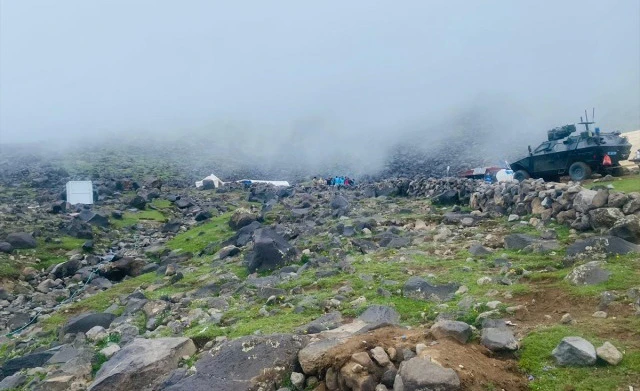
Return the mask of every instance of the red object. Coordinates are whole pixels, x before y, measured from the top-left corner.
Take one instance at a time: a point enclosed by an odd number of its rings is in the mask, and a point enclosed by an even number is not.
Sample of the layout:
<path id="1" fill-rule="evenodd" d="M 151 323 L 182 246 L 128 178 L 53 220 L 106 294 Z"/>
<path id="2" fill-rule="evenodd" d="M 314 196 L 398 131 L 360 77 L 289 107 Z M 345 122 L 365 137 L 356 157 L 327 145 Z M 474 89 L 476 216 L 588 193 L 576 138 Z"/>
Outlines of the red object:
<path id="1" fill-rule="evenodd" d="M 609 155 L 605 155 L 603 159 L 603 166 L 611 166 L 612 164 L 612 163 L 611 159 Z"/>

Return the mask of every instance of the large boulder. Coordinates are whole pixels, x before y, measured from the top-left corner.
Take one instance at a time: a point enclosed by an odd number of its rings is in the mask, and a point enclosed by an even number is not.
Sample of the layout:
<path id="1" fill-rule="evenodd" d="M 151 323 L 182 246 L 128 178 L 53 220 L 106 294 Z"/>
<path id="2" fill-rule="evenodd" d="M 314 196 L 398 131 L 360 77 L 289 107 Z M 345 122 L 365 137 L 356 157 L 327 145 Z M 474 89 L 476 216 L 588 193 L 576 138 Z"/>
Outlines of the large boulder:
<path id="1" fill-rule="evenodd" d="M 6 242 L 0 242 L 0 252 L 3 253 L 10 253 L 13 251 L 13 247 L 10 243 Z"/>
<path id="2" fill-rule="evenodd" d="M 566 276 L 566 280 L 575 285 L 595 285 L 607 281 L 609 278 L 611 273 L 603 268 L 604 262 L 598 261 L 592 261 L 576 267 Z"/>
<path id="3" fill-rule="evenodd" d="M 634 252 L 640 252 L 640 246 L 627 241 L 621 238 L 614 236 L 599 236 L 577 241 L 568 247 L 566 251 L 569 257 L 573 257 L 591 252 L 604 253 L 608 255 L 622 255 Z"/>
<path id="4" fill-rule="evenodd" d="M 344 197 L 340 195 L 336 195 L 331 201 L 331 205 L 332 209 L 345 209 L 349 207 L 349 203 Z"/>
<path id="5" fill-rule="evenodd" d="M 423 358 L 415 357 L 407 361 L 403 362 L 399 369 L 398 374 L 401 379 L 403 391 L 424 391 L 428 390 L 441 391 L 454 391 L 460 389 L 460 380 L 456 372 L 452 369 L 443 367 Z"/>
<path id="6" fill-rule="evenodd" d="M 92 225 L 101 227 L 105 227 L 105 228 L 109 226 L 109 221 L 107 217 L 101 214 L 99 214 L 90 210 L 85 209 L 79 213 L 78 218 L 83 222 Z"/>
<path id="7" fill-rule="evenodd" d="M 250 242 L 252 238 L 255 231 L 261 227 L 261 224 L 257 221 L 255 221 L 250 224 L 242 228 L 237 231 L 235 236 L 231 239 L 230 243 L 232 243 L 239 247 L 245 246 L 246 244 Z"/>
<path id="8" fill-rule="evenodd" d="M 257 216 L 247 209 L 243 208 L 239 208 L 234 211 L 229 221 L 229 225 L 232 229 L 237 230 L 248 225 L 257 220 Z"/>
<path id="9" fill-rule="evenodd" d="M 146 206 L 147 200 L 143 197 L 139 195 L 134 196 L 129 202 L 129 205 L 134 208 L 141 210 L 144 210 Z"/>
<path id="10" fill-rule="evenodd" d="M 291 373 L 297 365 L 298 352 L 306 343 L 306 338 L 301 336 L 281 334 L 262 336 L 248 336 L 224 343 L 207 352 L 195 363 L 196 373 L 160 390 L 165 391 L 207 391 L 211 390 L 222 391 L 274 390 L 277 384 L 281 384 L 285 376 Z"/>
<path id="11" fill-rule="evenodd" d="M 438 339 L 451 338 L 463 344 L 469 340 L 473 333 L 471 327 L 466 323 L 460 321 L 446 320 L 440 320 L 433 325 L 430 330 L 433 336 Z"/>
<path id="12" fill-rule="evenodd" d="M 196 348 L 192 341 L 188 338 L 179 337 L 179 338 L 136 339 L 119 351 L 108 361 L 103 365 L 97 373 L 94 382 L 89 386 L 89 391 L 109 391 L 114 390 L 127 391 L 150 390 L 162 380 L 162 376 L 177 368 L 180 359 L 184 356 L 190 356 L 196 353 Z"/>
<path id="13" fill-rule="evenodd" d="M 110 313 L 85 313 L 69 319 L 60 330 L 60 337 L 62 338 L 65 334 L 70 333 L 74 334 L 80 332 L 85 333 L 92 328 L 96 326 L 101 326 L 107 329 L 112 323 L 116 316 Z"/>
<path id="14" fill-rule="evenodd" d="M 400 315 L 394 308 L 382 305 L 370 305 L 357 319 L 371 325 L 399 325 Z"/>
<path id="15" fill-rule="evenodd" d="M 298 356 L 299 362 L 304 373 L 308 375 L 315 375 L 323 368 L 327 362 L 332 362 L 333 358 L 328 353 L 334 348 L 342 343 L 342 340 L 335 338 L 331 338 L 327 339 L 323 339 L 309 344 L 299 351 Z"/>
<path id="16" fill-rule="evenodd" d="M 563 338 L 559 345 L 551 352 L 558 365 L 565 366 L 586 366 L 595 365 L 597 358 L 596 349 L 590 342 L 580 337 L 572 336 Z"/>
<path id="17" fill-rule="evenodd" d="M 518 349 L 518 341 L 510 330 L 505 327 L 492 327 L 488 328 L 483 328 L 481 336 L 481 344 L 492 351 L 514 351 Z"/>
<path id="18" fill-rule="evenodd" d="M 336 311 L 325 314 L 318 318 L 303 326 L 299 327 L 296 331 L 303 334 L 316 334 L 325 331 L 337 328 L 341 325 L 343 320 L 340 312 Z"/>
<path id="19" fill-rule="evenodd" d="M 52 357 L 55 352 L 51 351 L 42 351 L 11 359 L 5 362 L 0 368 L 0 378 L 3 377 L 10 376 L 23 369 L 30 368 L 41 367 Z"/>
<path id="20" fill-rule="evenodd" d="M 622 353 L 613 345 L 607 341 L 602 345 L 596 349 L 597 357 L 601 359 L 611 365 L 618 365 L 622 361 L 623 357 Z"/>
<path id="21" fill-rule="evenodd" d="M 296 253 L 296 248 L 289 244 L 285 238 L 280 235 L 274 230 L 270 228 L 262 228 L 255 231 L 254 236 L 254 243 L 253 250 L 246 255 L 245 262 L 250 273 L 257 271 L 265 271 L 274 270 L 283 266 L 295 257 Z"/>
<path id="22" fill-rule="evenodd" d="M 504 238 L 505 248 L 512 250 L 521 250 L 539 241 L 539 239 L 529 235 L 523 234 L 511 234 L 513 235 L 508 235 Z"/>
<path id="23" fill-rule="evenodd" d="M 589 211 L 591 225 L 593 229 L 597 230 L 603 228 L 608 229 L 614 226 L 616 222 L 624 218 L 624 214 L 617 208 L 597 208 Z"/>
<path id="24" fill-rule="evenodd" d="M 609 231 L 609 234 L 623 239 L 631 243 L 640 244 L 640 216 L 634 215 L 629 215 L 619 220 L 613 225 Z"/>
<path id="25" fill-rule="evenodd" d="M 134 277 L 142 274 L 144 268 L 147 264 L 146 260 L 135 258 L 125 257 L 106 264 L 101 271 L 101 275 L 109 279 L 109 280 L 118 281 L 122 280 L 126 276 Z"/>
<path id="26" fill-rule="evenodd" d="M 404 297 L 408 297 L 416 299 L 435 301 L 438 302 L 452 300 L 459 287 L 456 283 L 451 283 L 440 285 L 434 285 L 419 277 L 412 277 L 404 284 L 402 292 Z"/>
<path id="27" fill-rule="evenodd" d="M 573 206 L 576 211 L 580 212 L 585 213 L 592 209 L 596 207 L 593 203 L 594 199 L 599 192 L 593 190 L 583 189 L 575 195 L 573 202 Z"/>
<path id="28" fill-rule="evenodd" d="M 58 264 L 51 270 L 51 274 L 52 274 L 57 278 L 63 278 L 73 276 L 82 266 L 81 261 L 76 259 L 72 259 L 65 262 Z"/>
<path id="29" fill-rule="evenodd" d="M 630 198 L 629 200 L 622 208 L 623 213 L 627 215 L 640 211 L 640 194 L 638 193 L 631 193 L 629 194 Z"/>
<path id="30" fill-rule="evenodd" d="M 432 203 L 439 205 L 452 205 L 456 204 L 460 202 L 458 191 L 454 190 L 447 190 L 438 194 L 432 198 Z"/>
<path id="31" fill-rule="evenodd" d="M 21 232 L 11 233 L 6 237 L 5 241 L 11 245 L 13 249 L 31 249 L 37 247 L 37 243 L 35 238 L 29 233 Z"/>

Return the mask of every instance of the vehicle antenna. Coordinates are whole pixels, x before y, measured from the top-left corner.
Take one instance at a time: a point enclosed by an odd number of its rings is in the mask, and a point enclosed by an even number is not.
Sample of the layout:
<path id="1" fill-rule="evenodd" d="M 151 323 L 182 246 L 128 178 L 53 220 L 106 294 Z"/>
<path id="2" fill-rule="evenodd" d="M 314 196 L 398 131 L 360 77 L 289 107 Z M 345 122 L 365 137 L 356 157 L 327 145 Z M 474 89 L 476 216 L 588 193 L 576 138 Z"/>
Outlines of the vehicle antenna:
<path id="1" fill-rule="evenodd" d="M 591 133 L 589 127 L 590 124 L 594 124 L 593 119 L 592 117 L 592 121 L 589 121 L 588 116 L 587 110 L 585 108 L 585 116 L 584 121 L 582 115 L 580 118 L 581 122 L 578 124 L 581 124 L 585 126 L 587 132 L 591 137 Z"/>

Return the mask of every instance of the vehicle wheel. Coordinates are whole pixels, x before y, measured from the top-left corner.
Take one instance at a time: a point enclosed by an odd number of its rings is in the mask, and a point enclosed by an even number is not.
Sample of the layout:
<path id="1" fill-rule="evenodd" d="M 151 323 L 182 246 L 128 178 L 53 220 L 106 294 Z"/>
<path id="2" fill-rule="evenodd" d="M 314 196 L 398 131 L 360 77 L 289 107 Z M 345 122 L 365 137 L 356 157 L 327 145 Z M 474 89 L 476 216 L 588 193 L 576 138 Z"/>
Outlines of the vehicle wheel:
<path id="1" fill-rule="evenodd" d="M 616 177 L 625 175 L 625 171 L 624 167 L 620 166 L 616 166 L 611 169 L 611 175 Z"/>
<path id="2" fill-rule="evenodd" d="M 592 171 L 590 167 L 586 163 L 582 162 L 574 162 L 569 169 L 569 175 L 573 181 L 582 181 L 587 179 L 591 177 Z"/>
<path id="3" fill-rule="evenodd" d="M 521 182 L 525 180 L 526 179 L 530 178 L 530 174 L 527 171 L 523 170 L 517 170 L 514 174 L 514 179 L 519 182 Z"/>

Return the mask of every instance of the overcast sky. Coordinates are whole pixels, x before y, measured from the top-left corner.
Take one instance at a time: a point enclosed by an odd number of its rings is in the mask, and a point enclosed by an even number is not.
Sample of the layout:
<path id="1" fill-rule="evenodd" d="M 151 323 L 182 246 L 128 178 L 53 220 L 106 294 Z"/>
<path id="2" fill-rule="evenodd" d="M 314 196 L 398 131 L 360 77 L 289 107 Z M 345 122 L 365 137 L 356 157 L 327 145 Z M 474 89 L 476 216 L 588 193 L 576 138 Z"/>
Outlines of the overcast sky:
<path id="1" fill-rule="evenodd" d="M 524 128 L 541 125 L 540 137 L 545 138 L 545 128 L 577 121 L 585 108 L 596 107 L 596 119 L 604 129 L 634 130 L 640 127 L 640 0 L 564 1 L 426 1 L 206 1 L 126 0 L 58 1 L 0 0 L 0 142 L 28 141 L 52 138 L 144 132 L 171 133 L 208 129 L 215 133 L 220 123 L 234 123 L 252 135 L 285 133 L 290 131 L 361 136 L 387 139 L 396 132 L 446 122 L 468 107 L 481 107 L 497 117 L 506 132 Z"/>

